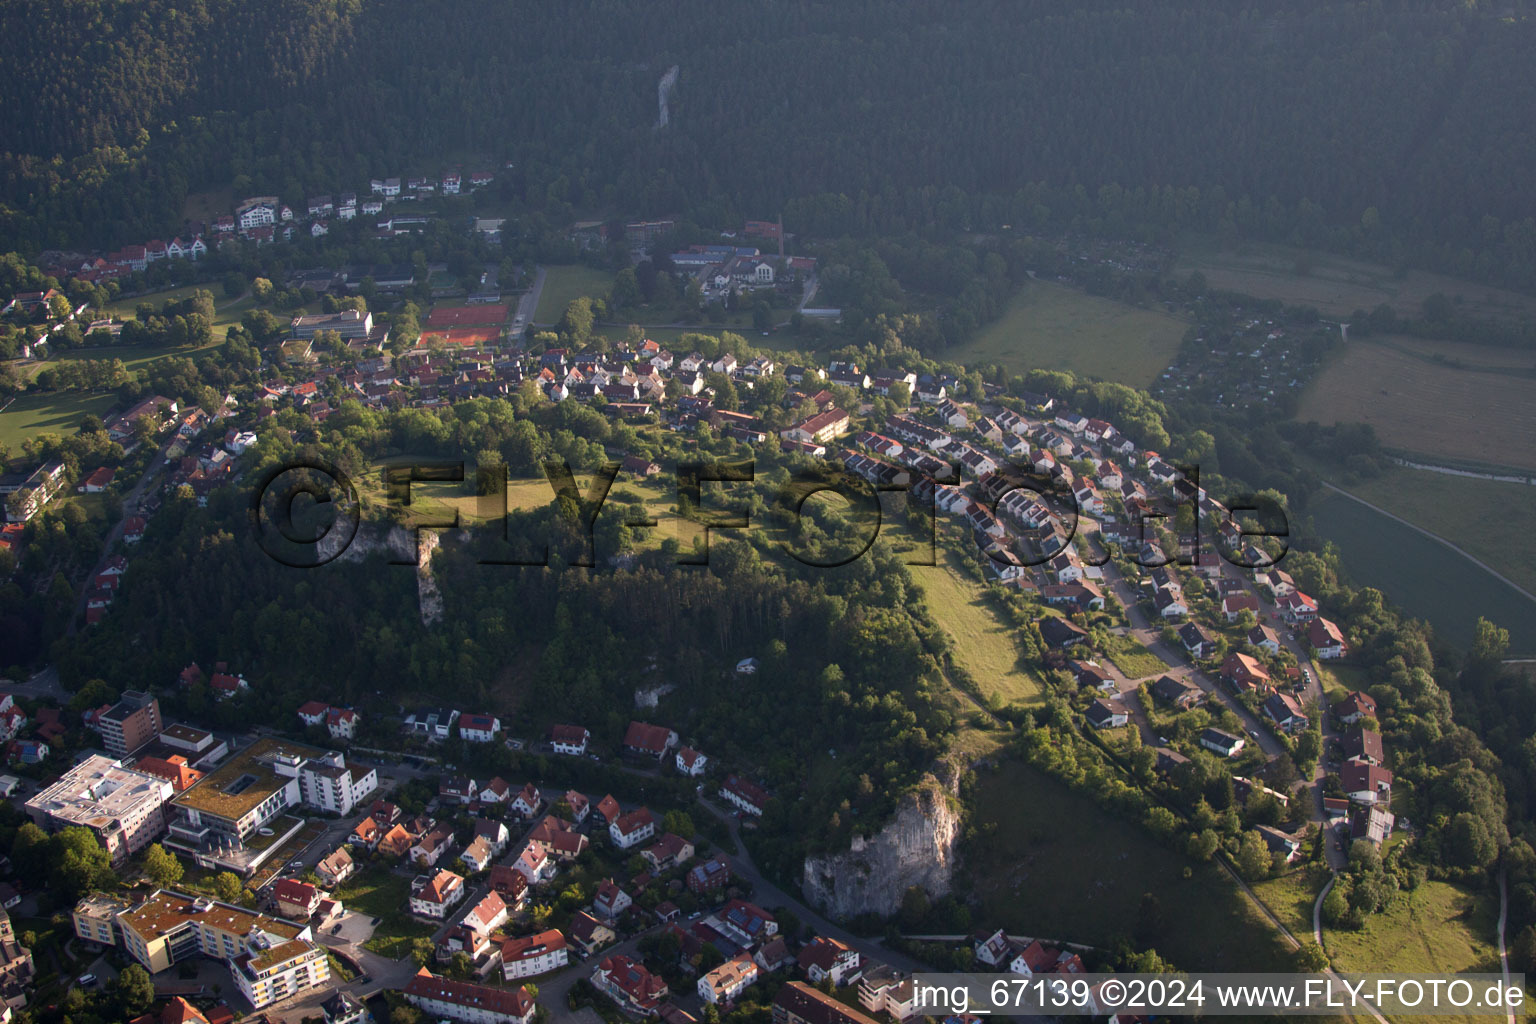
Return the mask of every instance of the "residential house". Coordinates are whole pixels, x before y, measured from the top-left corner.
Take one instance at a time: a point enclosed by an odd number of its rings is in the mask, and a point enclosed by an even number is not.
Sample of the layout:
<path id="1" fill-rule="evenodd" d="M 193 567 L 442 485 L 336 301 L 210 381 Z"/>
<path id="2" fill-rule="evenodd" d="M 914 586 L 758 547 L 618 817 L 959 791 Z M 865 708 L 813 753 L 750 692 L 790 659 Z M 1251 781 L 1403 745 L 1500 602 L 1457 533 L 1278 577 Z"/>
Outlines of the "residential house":
<path id="1" fill-rule="evenodd" d="M 1094 699 L 1085 713 L 1085 719 L 1096 728 L 1102 729 L 1125 726 L 1129 720 L 1127 712 L 1122 708 L 1118 708 L 1101 699 Z"/>
<path id="2" fill-rule="evenodd" d="M 500 948 L 504 980 L 510 981 L 542 974 L 565 967 L 569 961 L 569 945 L 564 936 L 557 930 L 552 929 L 519 938 L 508 938 L 503 940 Z"/>
<path id="3" fill-rule="evenodd" d="M 812 984 L 819 984 L 823 979 L 830 978 L 834 987 L 843 987 L 857 977 L 861 960 L 860 953 L 838 940 L 818 935 L 801 950 L 798 956 L 798 964 Z"/>
<path id="4" fill-rule="evenodd" d="M 1374 699 L 1361 691 L 1352 691 L 1343 699 L 1332 706 L 1333 713 L 1345 724 L 1354 724 L 1367 717 L 1376 718 L 1377 705 Z"/>
<path id="5" fill-rule="evenodd" d="M 578 911 L 573 915 L 568 930 L 569 941 L 587 954 L 591 955 L 615 942 L 618 934 L 610 927 L 584 911 Z"/>
<path id="6" fill-rule="evenodd" d="M 682 865 L 694 857 L 694 847 L 691 841 L 668 832 L 657 842 L 642 852 L 641 856 L 645 859 L 655 873 L 660 873 Z"/>
<path id="7" fill-rule="evenodd" d="M 461 716 L 458 723 L 461 737 L 467 742 L 493 742 L 501 729 L 500 718 L 487 714 L 470 713 Z"/>
<path id="8" fill-rule="evenodd" d="M 642 807 L 635 810 L 618 816 L 609 826 L 609 833 L 615 845 L 622 849 L 629 849 L 654 836 L 656 821 L 649 809 Z"/>
<path id="9" fill-rule="evenodd" d="M 411 914 L 443 921 L 453 906 L 465 897 L 464 878 L 443 868 L 434 874 L 418 876 L 412 883 L 409 902 Z"/>
<path id="10" fill-rule="evenodd" d="M 636 721 L 632 721 L 628 727 L 623 744 L 626 751 L 639 756 L 648 757 L 658 761 L 673 747 L 678 744 L 678 735 L 666 727 Z"/>
<path id="11" fill-rule="evenodd" d="M 584 756 L 587 752 L 589 740 L 589 731 L 583 727 L 570 725 L 556 725 L 551 727 L 549 737 L 552 748 L 555 753 L 579 756 Z"/>
<path id="12" fill-rule="evenodd" d="M 1276 728 L 1288 733 L 1293 733 L 1305 730 L 1308 724 L 1308 717 L 1304 712 L 1296 698 L 1287 693 L 1277 692 L 1267 698 L 1262 707 L 1264 713 Z"/>
<path id="13" fill-rule="evenodd" d="M 592 903 L 593 909 L 604 918 L 610 921 L 616 920 L 634 904 L 632 898 L 610 878 L 599 885 Z"/>
<path id="14" fill-rule="evenodd" d="M 1264 666 L 1251 656 L 1238 652 L 1230 652 L 1219 669 L 1219 675 L 1236 689 L 1267 690 L 1271 684 L 1270 674 Z"/>
<path id="15" fill-rule="evenodd" d="M 698 994 L 705 1003 L 713 1005 L 730 1004 L 744 991 L 758 979 L 759 967 L 748 953 L 742 952 L 699 977 L 697 984 Z"/>
<path id="16" fill-rule="evenodd" d="M 670 995 L 667 984 L 661 977 L 654 975 L 639 963 L 627 956 L 615 954 L 602 960 L 591 975 L 592 984 L 602 993 L 618 1004 L 621 1009 L 631 1014 L 646 1017 L 657 1015 L 662 1002 Z"/>
<path id="17" fill-rule="evenodd" d="M 1340 741 L 1341 752 L 1344 759 L 1350 761 L 1358 761 L 1373 765 L 1382 765 L 1385 761 L 1384 746 L 1380 732 L 1358 726 L 1345 734 Z"/>
<path id="18" fill-rule="evenodd" d="M 755 783 L 735 775 L 729 775 L 719 790 L 719 795 L 745 813 L 755 816 L 761 816 L 769 798 L 767 791 Z"/>
<path id="19" fill-rule="evenodd" d="M 1207 728 L 1200 733 L 1199 741 L 1201 746 L 1224 758 L 1231 758 L 1240 752 L 1245 744 L 1245 740 L 1241 737 L 1213 728 Z"/>
<path id="20" fill-rule="evenodd" d="M 431 1019 L 444 1019 L 472 1024 L 531 1024 L 537 1007 L 533 997 L 526 988 L 512 989 L 496 988 L 434 976 L 424 966 L 400 992 L 406 1001 L 429 1014 Z"/>
<path id="21" fill-rule="evenodd" d="M 1348 656 L 1349 646 L 1339 627 L 1334 622 L 1319 616 L 1310 620 L 1307 625 L 1307 642 L 1315 658 L 1327 660 L 1338 659 Z"/>
<path id="22" fill-rule="evenodd" d="M 477 874 L 486 870 L 490 865 L 494 853 L 489 842 L 485 838 L 476 836 L 464 849 L 460 854 L 460 858 L 473 874 Z"/>
<path id="23" fill-rule="evenodd" d="M 272 895 L 280 915 L 288 919 L 301 922 L 308 920 L 318 906 L 322 896 L 315 886 L 297 879 L 287 878 L 279 878 L 273 886 Z"/>
<path id="24" fill-rule="evenodd" d="M 545 804 L 537 787 L 532 783 L 527 783 L 512 801 L 510 809 L 515 813 L 525 818 L 531 818 L 537 815 Z"/>
<path id="25" fill-rule="evenodd" d="M 334 889 L 340 885 L 355 872 L 356 866 L 351 856 L 344 847 L 340 847 L 319 861 L 315 869 L 317 877 L 329 888 Z"/>
<path id="26" fill-rule="evenodd" d="M 1391 787 L 1393 776 L 1390 771 L 1378 765 L 1373 765 L 1363 761 L 1346 761 L 1340 768 L 1340 780 L 1344 791 L 1351 800 L 1360 803 L 1380 803 L 1390 805 Z"/>

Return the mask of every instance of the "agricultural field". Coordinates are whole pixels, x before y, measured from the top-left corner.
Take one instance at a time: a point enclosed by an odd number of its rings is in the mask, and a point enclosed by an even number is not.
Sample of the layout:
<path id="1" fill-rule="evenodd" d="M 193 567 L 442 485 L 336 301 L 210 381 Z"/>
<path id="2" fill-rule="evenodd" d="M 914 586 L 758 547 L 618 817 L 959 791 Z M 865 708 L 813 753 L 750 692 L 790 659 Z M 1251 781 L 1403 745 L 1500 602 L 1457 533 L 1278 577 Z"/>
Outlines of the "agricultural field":
<path id="1" fill-rule="evenodd" d="M 969 364 L 999 364 L 1016 373 L 1033 368 L 1068 370 L 1078 374 L 1144 387 L 1151 384 L 1176 355 L 1188 325 L 1179 318 L 1160 312 L 1146 310 L 1047 281 L 1030 281 L 1013 299 L 1000 319 L 981 330 L 972 340 L 945 351 L 944 357 Z"/>
<path id="2" fill-rule="evenodd" d="M 1289 947 L 1260 911 L 1216 866 L 1196 864 L 1153 841 L 1141 828 L 1108 813 L 1047 775 L 1022 764 L 1010 763 L 978 775 L 973 813 L 977 826 L 995 823 L 996 833 L 983 839 L 968 863 L 980 905 L 987 908 L 977 926 L 1004 926 L 1010 933 L 1103 946 L 1131 934 L 1142 914 L 1143 894 L 1152 894 L 1160 908 L 1152 919 L 1141 923 L 1151 935 L 1150 945 L 1177 965 L 1188 970 L 1289 970 Z"/>
<path id="3" fill-rule="evenodd" d="M 1452 643 L 1464 647 L 1470 643 L 1476 619 L 1481 615 L 1510 630 L 1512 655 L 1536 655 L 1536 604 L 1440 543 L 1343 495 L 1329 492 L 1314 500 L 1308 509 L 1318 533 L 1338 546 L 1344 567 L 1357 585 L 1375 586 L 1410 615 L 1427 620 Z M 1469 525 L 1478 521 L 1468 517 Z"/>
<path id="4" fill-rule="evenodd" d="M 968 671 L 984 693 L 1007 704 L 1017 702 L 1034 703 L 1043 699 L 1043 682 L 1020 664 L 1020 652 L 1010 628 L 994 606 L 985 586 L 974 579 L 975 568 L 961 564 L 955 554 L 940 547 L 935 566 L 911 566 L 910 572 L 923 589 L 929 613 L 952 639 L 954 663 Z"/>
<path id="5" fill-rule="evenodd" d="M 76 432 L 81 418 L 86 414 L 104 415 L 114 404 L 116 396 L 109 393 L 60 392 L 56 393 L 22 395 L 0 409 L 0 445 L 18 454 L 24 441 L 41 433 L 72 434 Z"/>
<path id="6" fill-rule="evenodd" d="M 1497 933 L 1498 904 L 1496 895 L 1474 893 L 1463 887 L 1440 881 L 1427 881 L 1411 892 L 1401 893 L 1387 911 L 1369 918 L 1363 930 L 1355 931 L 1323 927 L 1324 945 L 1338 969 L 1348 972 L 1425 975 L 1464 972 L 1498 972 Z M 1487 1020 L 1473 1016 L 1436 1015 L 1436 1020 Z"/>
<path id="7" fill-rule="evenodd" d="M 1329 363 L 1304 396 L 1296 419 L 1321 423 L 1362 422 L 1372 425 L 1384 445 L 1428 455 L 1536 470 L 1536 378 L 1456 369 L 1370 341 L 1353 341 Z"/>
<path id="8" fill-rule="evenodd" d="M 569 303 L 581 297 L 606 298 L 613 285 L 613 274 L 581 265 L 563 265 L 559 266 L 545 266 L 546 278 L 534 316 L 534 321 L 539 324 L 553 324 L 559 320 Z"/>
<path id="9" fill-rule="evenodd" d="M 1370 310 L 1385 302 L 1400 313 L 1417 312 L 1425 298 L 1438 292 L 1460 300 L 1469 313 L 1486 319 L 1507 319 L 1536 314 L 1536 298 L 1433 273 L 1412 270 L 1400 276 L 1384 265 L 1342 256 L 1286 246 L 1248 243 L 1224 247 L 1209 239 L 1191 239 L 1174 270 L 1181 276 L 1198 270 L 1212 288 L 1233 291 L 1264 299 L 1276 299 L 1290 305 L 1311 306 L 1327 317 L 1346 317 L 1358 309 Z"/>
<path id="10" fill-rule="evenodd" d="M 1531 592 L 1536 590 L 1536 488 L 1528 485 L 1396 467 L 1379 477 L 1348 484 L 1345 490 L 1457 545 Z"/>

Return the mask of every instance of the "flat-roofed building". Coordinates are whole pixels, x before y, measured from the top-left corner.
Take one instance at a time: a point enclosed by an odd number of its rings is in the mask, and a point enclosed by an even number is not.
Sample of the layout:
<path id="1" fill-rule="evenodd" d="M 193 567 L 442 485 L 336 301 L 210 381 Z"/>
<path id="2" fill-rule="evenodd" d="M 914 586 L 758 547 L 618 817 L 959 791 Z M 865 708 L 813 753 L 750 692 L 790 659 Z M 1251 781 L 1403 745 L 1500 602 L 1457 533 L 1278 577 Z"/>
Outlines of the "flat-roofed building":
<path id="1" fill-rule="evenodd" d="M 367 338 L 373 330 L 373 322 L 371 313 L 348 310 L 338 312 L 295 316 L 291 322 L 292 336 L 296 339 L 312 339 L 322 331 L 334 331 L 343 339 Z"/>
<path id="2" fill-rule="evenodd" d="M 105 749 L 114 757 L 122 758 L 132 754 L 156 740 L 163 728 L 158 699 L 151 694 L 139 691 L 125 691 L 115 705 L 98 717 L 98 721 Z"/>
<path id="3" fill-rule="evenodd" d="M 163 730 L 159 738 L 161 744 L 182 755 L 194 767 L 206 772 L 229 755 L 228 744 L 209 731 L 184 724 L 173 724 Z"/>
<path id="4" fill-rule="evenodd" d="M 77 935 L 94 942 L 118 944 L 152 975 L 199 955 L 223 960 L 229 967 L 237 988 L 254 1007 L 260 1008 L 324 984 L 331 977 L 325 949 L 316 944 L 309 926 L 208 899 L 169 890 L 158 890 L 143 901 L 124 910 L 99 896 L 88 897 L 77 905 L 74 916 Z M 98 924 L 109 915 L 115 925 L 113 939 L 105 940 Z"/>
<path id="5" fill-rule="evenodd" d="M 110 758 L 94 754 L 69 769 L 59 780 L 37 793 L 25 806 L 36 824 L 53 830 L 77 825 L 91 831 L 107 852 L 114 866 L 119 865 L 164 833 L 167 827 L 166 806 L 175 793 L 170 780 L 124 767 Z"/>
<path id="6" fill-rule="evenodd" d="M 260 828 L 287 809 L 303 804 L 344 815 L 378 786 L 376 770 L 348 764 L 340 753 L 267 737 L 253 743 L 173 799 L 177 816 L 171 824 L 172 844 L 197 852 L 210 848 L 245 844 Z"/>

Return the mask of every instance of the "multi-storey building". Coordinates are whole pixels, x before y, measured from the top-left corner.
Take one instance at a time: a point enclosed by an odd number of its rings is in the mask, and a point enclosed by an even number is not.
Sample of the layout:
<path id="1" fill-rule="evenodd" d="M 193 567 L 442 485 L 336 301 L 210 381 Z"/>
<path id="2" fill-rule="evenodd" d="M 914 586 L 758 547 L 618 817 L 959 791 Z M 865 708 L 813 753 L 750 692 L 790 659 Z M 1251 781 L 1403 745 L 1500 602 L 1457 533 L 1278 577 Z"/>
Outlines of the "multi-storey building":
<path id="1" fill-rule="evenodd" d="M 178 816 L 171 826 L 173 844 L 199 851 L 213 844 L 243 843 L 262 826 L 288 808 L 306 805 L 344 815 L 378 786 L 376 770 L 347 763 L 341 754 L 270 738 L 253 743 L 172 801 Z"/>
<path id="2" fill-rule="evenodd" d="M 93 896 L 81 901 L 73 913 L 77 936 L 104 945 L 118 945 L 153 975 L 195 956 L 206 956 L 226 962 L 239 992 L 257 1009 L 325 984 L 331 978 L 327 956 L 308 926 L 207 899 L 169 890 L 158 890 L 135 906 L 109 897 Z"/>
<path id="3" fill-rule="evenodd" d="M 94 755 L 82 761 L 27 802 L 26 807 L 33 820 L 44 828 L 84 827 L 93 833 L 116 866 L 166 832 L 166 806 L 175 793 L 172 783 L 164 778 L 126 768 L 110 758 Z"/>
<path id="4" fill-rule="evenodd" d="M 114 757 L 123 758 L 134 753 L 155 740 L 161 733 L 163 726 L 158 699 L 151 694 L 138 691 L 128 691 L 123 693 L 118 703 L 98 717 L 98 721 L 105 749 Z"/>

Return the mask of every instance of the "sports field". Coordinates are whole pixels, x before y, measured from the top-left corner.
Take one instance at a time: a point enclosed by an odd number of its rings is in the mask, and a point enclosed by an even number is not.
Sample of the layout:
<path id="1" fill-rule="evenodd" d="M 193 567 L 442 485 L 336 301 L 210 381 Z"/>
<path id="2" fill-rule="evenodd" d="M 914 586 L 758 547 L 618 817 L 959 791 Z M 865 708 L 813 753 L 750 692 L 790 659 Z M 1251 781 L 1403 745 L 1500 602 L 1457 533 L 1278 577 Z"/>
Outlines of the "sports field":
<path id="1" fill-rule="evenodd" d="M 613 286 L 613 274 L 581 265 L 545 266 L 546 279 L 533 317 L 537 324 L 554 324 L 563 315 L 569 303 L 580 297 L 606 298 Z"/>
<path id="2" fill-rule="evenodd" d="M 75 392 L 21 395 L 0 411 L 0 443 L 19 455 L 23 441 L 42 433 L 73 434 L 77 432 L 80 420 L 86 414 L 103 415 L 116 402 L 115 394 L 95 394 Z"/>
<path id="3" fill-rule="evenodd" d="M 1384 445 L 1430 456 L 1470 460 L 1525 469 L 1536 469 L 1536 378 L 1451 368 L 1373 341 L 1353 341 L 1333 359 L 1303 397 L 1296 419 L 1321 423 L 1364 422 L 1373 426 Z"/>
<path id="4" fill-rule="evenodd" d="M 1034 368 L 1062 370 L 1142 387 L 1150 385 L 1175 356 L 1188 325 L 1180 318 L 1088 294 L 1057 283 L 1031 280 L 1013 299 L 1001 318 L 983 329 L 968 342 L 945 351 L 944 357 L 970 365 L 998 363 L 1017 373 Z"/>

